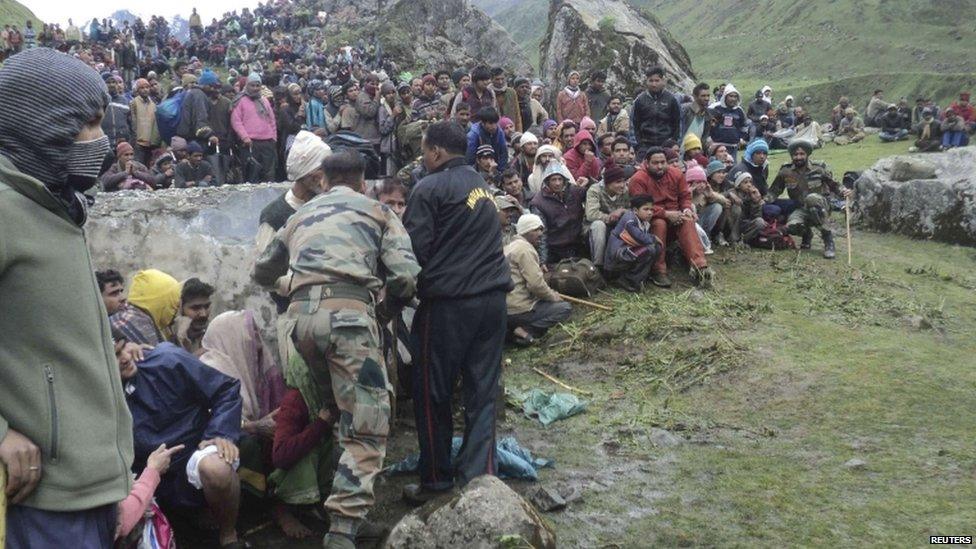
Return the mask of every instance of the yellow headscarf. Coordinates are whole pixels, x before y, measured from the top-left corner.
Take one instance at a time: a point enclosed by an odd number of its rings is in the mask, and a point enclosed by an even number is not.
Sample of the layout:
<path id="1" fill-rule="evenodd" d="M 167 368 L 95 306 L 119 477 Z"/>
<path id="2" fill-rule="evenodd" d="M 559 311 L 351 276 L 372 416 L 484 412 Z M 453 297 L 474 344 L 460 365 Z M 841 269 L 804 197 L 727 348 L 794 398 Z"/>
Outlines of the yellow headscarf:
<path id="1" fill-rule="evenodd" d="M 175 278 L 161 271 L 153 269 L 149 269 L 138 272 L 134 277 L 129 293 L 128 302 L 148 312 L 159 330 L 168 338 L 170 327 L 179 309 L 181 294 L 181 285 Z"/>

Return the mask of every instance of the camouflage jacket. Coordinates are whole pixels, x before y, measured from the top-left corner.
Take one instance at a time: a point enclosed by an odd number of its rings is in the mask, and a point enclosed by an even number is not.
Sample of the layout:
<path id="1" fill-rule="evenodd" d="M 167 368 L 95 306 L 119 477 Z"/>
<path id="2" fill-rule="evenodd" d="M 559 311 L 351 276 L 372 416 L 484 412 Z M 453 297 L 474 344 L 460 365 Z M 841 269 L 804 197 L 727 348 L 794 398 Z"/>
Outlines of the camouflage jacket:
<path id="1" fill-rule="evenodd" d="M 343 283 L 365 287 L 375 294 L 386 284 L 387 294 L 406 301 L 414 295 L 420 267 L 414 255 L 409 237 L 399 218 L 386 206 L 345 186 L 337 186 L 306 203 L 290 217 L 258 259 L 252 274 L 255 281 L 263 286 L 284 288 L 289 295 L 304 286 Z M 286 275 L 287 283 L 278 280 Z"/>
<path id="2" fill-rule="evenodd" d="M 792 163 L 783 165 L 772 184 L 766 197 L 766 202 L 773 202 L 786 190 L 788 197 L 792 200 L 802 203 L 808 194 L 815 193 L 825 197 L 831 192 L 838 192 L 838 185 L 832 178 L 832 174 L 824 163 L 809 162 L 804 169 L 795 168 Z"/>

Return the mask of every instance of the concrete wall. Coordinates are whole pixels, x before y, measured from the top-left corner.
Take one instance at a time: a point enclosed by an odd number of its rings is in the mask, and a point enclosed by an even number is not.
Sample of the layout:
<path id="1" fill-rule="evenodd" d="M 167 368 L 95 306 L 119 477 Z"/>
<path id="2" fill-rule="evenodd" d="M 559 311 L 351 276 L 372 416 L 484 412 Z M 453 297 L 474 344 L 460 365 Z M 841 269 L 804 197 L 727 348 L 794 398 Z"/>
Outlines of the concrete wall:
<path id="1" fill-rule="evenodd" d="M 250 281 L 250 272 L 256 256 L 255 239 L 260 211 L 287 189 L 288 184 L 256 184 L 197 189 L 175 189 L 152 192 L 130 191 L 98 194 L 86 227 L 89 246 L 97 269 L 115 268 L 130 280 L 136 271 L 147 268 L 158 268 L 180 280 L 195 276 L 215 286 L 213 314 L 233 309 L 249 308 L 256 312 L 256 320 L 266 329 L 273 325 L 275 310 L 266 292 Z"/>

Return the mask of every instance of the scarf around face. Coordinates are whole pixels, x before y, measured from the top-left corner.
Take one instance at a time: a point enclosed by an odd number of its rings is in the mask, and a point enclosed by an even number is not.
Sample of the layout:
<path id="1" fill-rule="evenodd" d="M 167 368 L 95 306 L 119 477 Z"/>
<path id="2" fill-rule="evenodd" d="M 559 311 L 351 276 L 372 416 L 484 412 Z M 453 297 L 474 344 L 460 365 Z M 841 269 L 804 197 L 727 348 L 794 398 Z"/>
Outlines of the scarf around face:
<path id="1" fill-rule="evenodd" d="M 64 196 L 66 189 L 68 152 L 82 128 L 103 113 L 109 102 L 107 87 L 95 71 L 79 60 L 49 48 L 34 48 L 10 57 L 0 71 L 0 138 L 0 153 L 7 157 L 20 172 L 37 179 L 57 196 Z"/>

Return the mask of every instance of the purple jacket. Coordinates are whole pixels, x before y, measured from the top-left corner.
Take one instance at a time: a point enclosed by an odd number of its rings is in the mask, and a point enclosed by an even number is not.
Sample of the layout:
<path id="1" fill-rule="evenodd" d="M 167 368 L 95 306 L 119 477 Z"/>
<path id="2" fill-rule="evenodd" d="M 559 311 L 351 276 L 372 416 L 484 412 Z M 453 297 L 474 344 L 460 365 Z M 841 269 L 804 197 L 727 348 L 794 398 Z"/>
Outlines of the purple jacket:
<path id="1" fill-rule="evenodd" d="M 262 96 L 259 100 L 264 106 L 265 116 L 259 114 L 256 101 L 245 95 L 236 99 L 231 112 L 231 125 L 241 140 L 248 138 L 252 140 L 276 140 L 277 134 L 277 127 L 274 112 L 268 100 Z"/>

